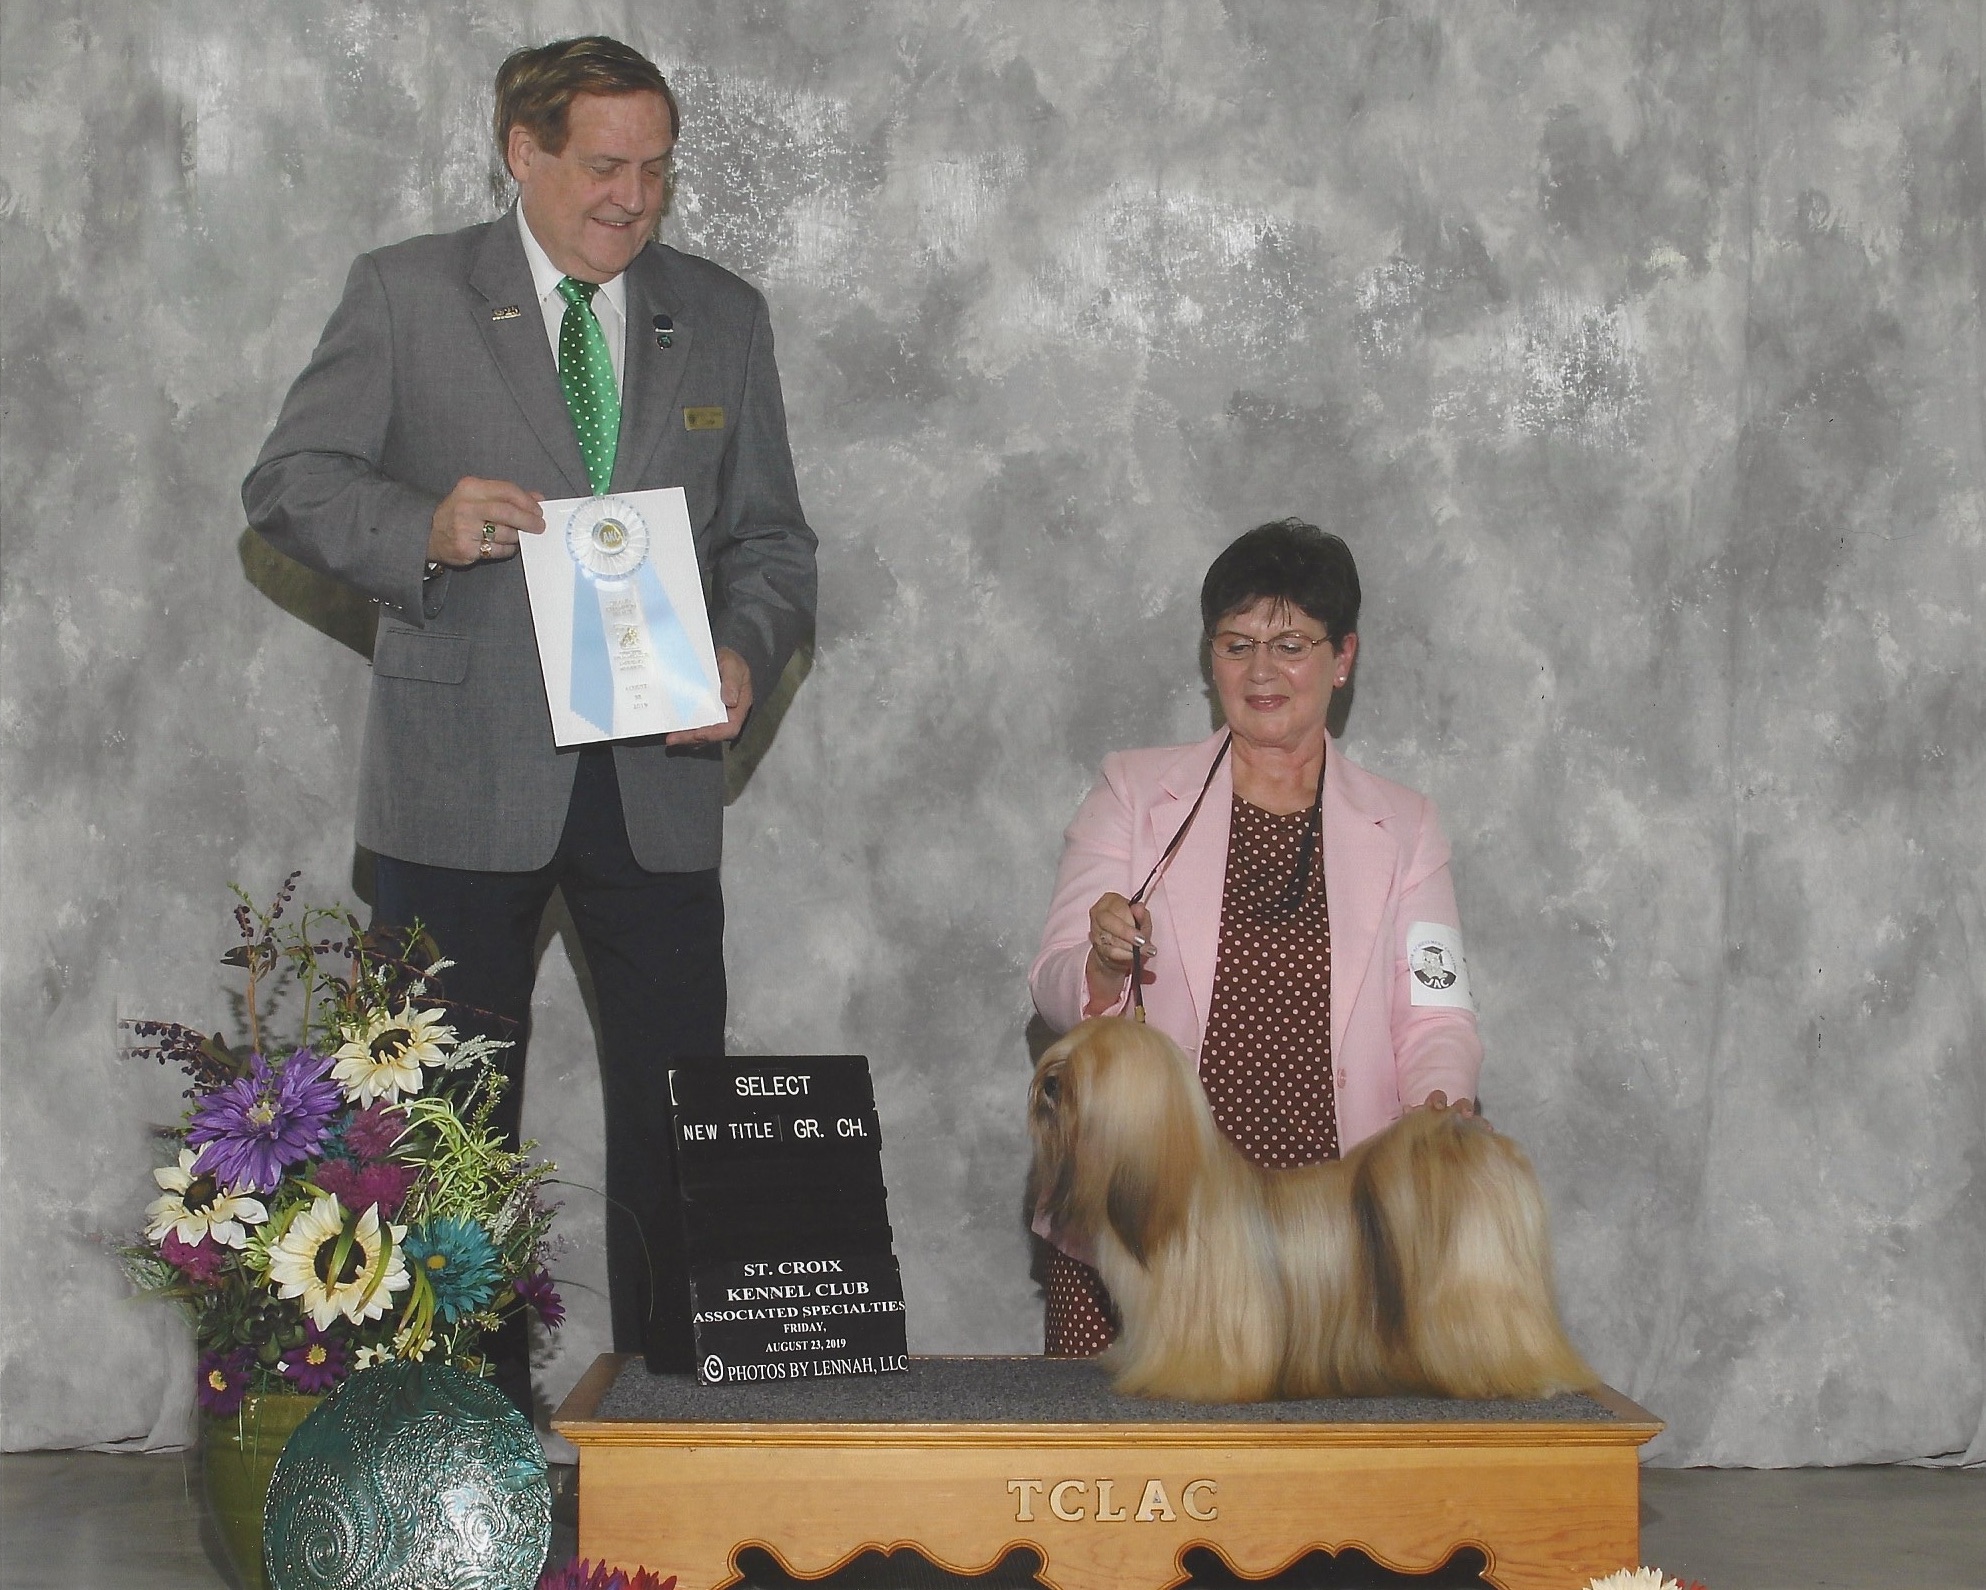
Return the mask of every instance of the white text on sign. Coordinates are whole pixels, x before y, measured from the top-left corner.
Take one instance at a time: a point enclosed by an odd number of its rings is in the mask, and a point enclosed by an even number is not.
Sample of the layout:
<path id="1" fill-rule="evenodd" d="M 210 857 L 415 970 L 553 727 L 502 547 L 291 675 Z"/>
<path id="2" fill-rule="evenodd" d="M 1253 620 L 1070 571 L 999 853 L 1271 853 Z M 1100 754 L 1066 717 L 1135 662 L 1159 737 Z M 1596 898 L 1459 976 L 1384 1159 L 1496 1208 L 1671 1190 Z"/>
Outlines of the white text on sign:
<path id="1" fill-rule="evenodd" d="M 733 1079 L 736 1092 L 740 1097 L 759 1096 L 805 1096 L 809 1093 L 811 1078 L 804 1075 L 780 1075 L 770 1077 L 738 1076 Z"/>

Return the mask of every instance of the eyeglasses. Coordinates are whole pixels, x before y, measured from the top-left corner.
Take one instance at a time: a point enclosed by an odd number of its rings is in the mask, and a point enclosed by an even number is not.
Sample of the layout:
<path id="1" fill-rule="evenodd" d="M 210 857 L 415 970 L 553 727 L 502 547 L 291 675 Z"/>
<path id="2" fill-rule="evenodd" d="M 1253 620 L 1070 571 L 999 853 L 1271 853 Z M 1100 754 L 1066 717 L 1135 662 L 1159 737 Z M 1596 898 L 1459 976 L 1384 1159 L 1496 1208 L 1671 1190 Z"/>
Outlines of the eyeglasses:
<path id="1" fill-rule="evenodd" d="M 1299 664 L 1309 657 L 1317 647 L 1330 645 L 1329 637 L 1312 637 L 1292 630 L 1267 639 L 1255 639 L 1230 630 L 1214 634 L 1209 643 L 1214 657 L 1227 662 L 1244 663 L 1250 661 L 1258 647 L 1266 648 L 1272 661 L 1288 664 Z"/>

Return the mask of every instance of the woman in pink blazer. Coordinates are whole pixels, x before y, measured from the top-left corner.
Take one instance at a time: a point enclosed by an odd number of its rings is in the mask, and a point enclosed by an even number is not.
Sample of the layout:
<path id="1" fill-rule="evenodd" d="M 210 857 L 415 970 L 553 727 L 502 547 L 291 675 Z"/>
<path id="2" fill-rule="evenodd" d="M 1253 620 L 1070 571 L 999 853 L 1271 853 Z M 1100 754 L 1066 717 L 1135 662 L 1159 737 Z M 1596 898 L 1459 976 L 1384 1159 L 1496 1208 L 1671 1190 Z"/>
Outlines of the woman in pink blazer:
<path id="1" fill-rule="evenodd" d="M 1343 540 L 1295 520 L 1250 530 L 1216 558 L 1201 591 L 1212 673 L 1228 728 L 1198 744 L 1114 753 L 1068 829 L 1052 905 L 1029 982 L 1038 1011 L 1056 1029 L 1135 1003 L 1195 1061 L 1221 1127 L 1255 1162 L 1280 1168 L 1338 1155 L 1418 1106 L 1472 1108 L 1481 1054 L 1444 838 L 1427 799 L 1355 766 L 1332 746 L 1325 722 L 1356 661 L 1359 589 L 1355 563 Z M 1112 1333 L 1109 1302 L 1094 1271 L 1060 1246 L 1048 1255 L 1048 1352 L 1081 1355 L 1101 1350 Z"/>

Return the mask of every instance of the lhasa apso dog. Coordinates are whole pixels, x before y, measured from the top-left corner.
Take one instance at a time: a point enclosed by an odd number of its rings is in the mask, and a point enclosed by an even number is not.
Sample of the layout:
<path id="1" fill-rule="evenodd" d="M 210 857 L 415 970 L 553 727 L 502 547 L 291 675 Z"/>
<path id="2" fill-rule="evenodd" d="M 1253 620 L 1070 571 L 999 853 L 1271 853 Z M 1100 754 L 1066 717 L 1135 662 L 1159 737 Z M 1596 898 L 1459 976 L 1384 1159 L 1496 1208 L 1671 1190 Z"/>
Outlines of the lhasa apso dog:
<path id="1" fill-rule="evenodd" d="M 1044 1054 L 1033 1079 L 1030 1108 L 1036 1197 L 1056 1228 L 1087 1247 L 1121 1315 L 1121 1333 L 1104 1358 L 1123 1393 L 1208 1401 L 1412 1394 L 1473 1398 L 1539 1397 L 1595 1387 L 1596 1377 L 1567 1339 L 1555 1310 L 1545 1211 L 1536 1178 L 1520 1148 L 1479 1119 L 1455 1110 L 1417 1109 L 1340 1159 L 1294 1170 L 1262 1170 L 1246 1159 L 1218 1129 L 1194 1070 L 1177 1046 L 1158 1030 L 1123 1018 L 1098 1018 L 1080 1024 Z"/>

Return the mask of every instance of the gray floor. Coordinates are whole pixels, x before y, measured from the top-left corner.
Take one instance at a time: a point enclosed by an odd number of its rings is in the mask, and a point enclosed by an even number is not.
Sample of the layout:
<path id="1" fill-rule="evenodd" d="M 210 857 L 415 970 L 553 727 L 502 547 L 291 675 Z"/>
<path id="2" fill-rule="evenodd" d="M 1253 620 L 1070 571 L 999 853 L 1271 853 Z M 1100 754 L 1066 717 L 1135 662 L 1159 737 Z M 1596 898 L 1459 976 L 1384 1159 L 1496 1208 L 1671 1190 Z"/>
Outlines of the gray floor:
<path id="1" fill-rule="evenodd" d="M 1649 1470 L 1644 1472 L 1643 1559 L 1673 1576 L 1723 1590 L 1986 1590 L 1986 1474 L 1899 1468 L 1784 1471 Z M 197 1458 L 49 1453 L 0 1457 L 0 1586 L 8 1590 L 224 1590 L 229 1580 L 211 1563 L 203 1536 Z M 571 1532 L 561 1526 L 554 1550 L 571 1551 Z"/>

